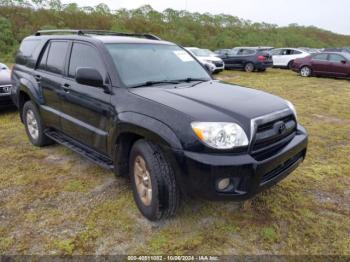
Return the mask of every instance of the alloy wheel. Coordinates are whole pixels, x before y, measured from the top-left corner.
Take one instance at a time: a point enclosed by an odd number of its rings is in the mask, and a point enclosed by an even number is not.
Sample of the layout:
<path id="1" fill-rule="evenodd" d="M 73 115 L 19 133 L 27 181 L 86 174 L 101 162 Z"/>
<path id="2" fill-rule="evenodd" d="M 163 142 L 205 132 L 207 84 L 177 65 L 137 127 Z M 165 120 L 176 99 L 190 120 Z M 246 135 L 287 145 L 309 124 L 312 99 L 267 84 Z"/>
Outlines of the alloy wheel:
<path id="1" fill-rule="evenodd" d="M 311 71 L 310 68 L 305 66 L 305 67 L 302 68 L 300 72 L 301 76 L 306 77 L 307 77 L 311 75 Z"/>
<path id="2" fill-rule="evenodd" d="M 142 203 L 146 206 L 150 206 L 152 201 L 152 186 L 151 177 L 148 169 L 147 168 L 146 163 L 143 157 L 139 156 L 138 155 L 135 159 L 134 164 L 134 178 L 137 190 L 137 192 Z"/>
<path id="3" fill-rule="evenodd" d="M 39 136 L 39 131 L 38 122 L 33 111 L 29 109 L 26 113 L 26 122 L 29 133 L 31 137 L 35 140 L 37 140 Z"/>

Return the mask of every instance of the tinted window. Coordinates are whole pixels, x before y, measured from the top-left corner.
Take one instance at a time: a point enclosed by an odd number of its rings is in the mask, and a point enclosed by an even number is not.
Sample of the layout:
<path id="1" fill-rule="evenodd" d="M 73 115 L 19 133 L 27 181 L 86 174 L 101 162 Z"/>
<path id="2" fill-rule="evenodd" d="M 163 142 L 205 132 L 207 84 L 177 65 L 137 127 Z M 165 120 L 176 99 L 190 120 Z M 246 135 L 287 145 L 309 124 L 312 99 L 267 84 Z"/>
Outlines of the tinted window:
<path id="1" fill-rule="evenodd" d="M 242 49 L 239 53 L 239 55 L 251 55 L 256 53 L 256 51 L 251 49 Z"/>
<path id="2" fill-rule="evenodd" d="M 74 43 L 73 46 L 70 60 L 69 69 L 69 76 L 71 77 L 75 77 L 76 71 L 77 68 L 82 67 L 89 67 L 97 69 L 101 74 L 104 78 L 105 74 L 105 71 L 104 66 L 100 57 L 96 49 L 91 46 L 84 44 L 78 43 Z"/>
<path id="3" fill-rule="evenodd" d="M 105 44 L 117 68 L 120 76 L 125 85 L 129 87 L 150 81 L 156 81 L 177 80 L 191 78 L 199 78 L 205 80 L 210 80 L 210 77 L 204 68 L 190 55 L 181 48 L 175 45 L 155 44 Z"/>
<path id="4" fill-rule="evenodd" d="M 326 61 L 328 56 L 328 54 L 318 54 L 313 56 L 313 60 L 322 60 Z"/>
<path id="5" fill-rule="evenodd" d="M 339 63 L 344 60 L 345 60 L 345 58 L 339 55 L 335 54 L 330 54 L 329 57 L 329 61 Z"/>
<path id="6" fill-rule="evenodd" d="M 21 44 L 16 57 L 16 63 L 26 65 L 29 60 L 33 60 L 36 59 L 35 54 L 35 52 L 41 41 L 39 40 L 23 40 Z"/>
<path id="7" fill-rule="evenodd" d="M 58 74 L 62 74 L 64 66 L 68 44 L 67 42 L 61 41 L 53 41 L 55 42 L 51 42 L 47 59 L 46 68 L 47 71 Z"/>
<path id="8" fill-rule="evenodd" d="M 45 49 L 45 51 L 41 58 L 40 62 L 38 66 L 38 69 L 46 70 L 46 65 L 48 53 L 49 47 L 49 45 L 47 45 Z"/>

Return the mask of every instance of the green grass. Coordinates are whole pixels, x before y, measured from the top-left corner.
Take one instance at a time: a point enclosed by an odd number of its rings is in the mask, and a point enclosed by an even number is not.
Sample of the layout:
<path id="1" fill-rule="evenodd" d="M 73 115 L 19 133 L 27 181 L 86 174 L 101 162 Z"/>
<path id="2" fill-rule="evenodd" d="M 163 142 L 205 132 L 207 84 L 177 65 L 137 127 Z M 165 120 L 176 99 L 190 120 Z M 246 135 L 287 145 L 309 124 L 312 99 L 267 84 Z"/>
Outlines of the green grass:
<path id="1" fill-rule="evenodd" d="M 56 145 L 42 149 L 36 148 L 29 144 L 16 111 L 0 112 L 0 254 L 146 254 L 307 254 L 350 255 L 350 81 L 324 78 L 301 78 L 291 71 L 270 69 L 265 73 L 248 73 L 233 71 L 226 71 L 218 76 L 221 80 L 266 91 L 292 101 L 297 106 L 299 122 L 306 127 L 310 135 L 308 153 L 305 162 L 290 176 L 271 189 L 244 203 L 222 202 L 217 203 L 200 200 L 186 200 L 175 218 L 157 223 L 150 223 L 142 217 L 135 206 L 127 179 L 114 178 L 114 174 L 97 167 L 64 147 Z"/>

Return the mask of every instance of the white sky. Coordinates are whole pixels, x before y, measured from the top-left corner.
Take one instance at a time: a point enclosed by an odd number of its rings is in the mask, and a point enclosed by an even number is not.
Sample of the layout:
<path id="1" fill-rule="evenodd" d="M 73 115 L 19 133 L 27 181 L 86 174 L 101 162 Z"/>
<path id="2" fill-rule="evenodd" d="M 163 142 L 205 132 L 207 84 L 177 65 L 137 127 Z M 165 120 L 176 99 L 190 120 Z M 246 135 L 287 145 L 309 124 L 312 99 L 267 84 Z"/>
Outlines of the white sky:
<path id="1" fill-rule="evenodd" d="M 115 0 L 117 1 L 109 0 L 102 1 L 98 0 L 62 0 L 63 3 L 77 2 L 79 6 L 94 6 L 102 2 L 106 4 L 113 10 L 121 8 L 133 9 L 148 4 L 158 11 L 162 11 L 167 8 L 172 8 L 178 10 L 185 9 L 192 12 L 198 12 L 202 13 L 207 12 L 214 14 L 224 13 L 236 16 L 256 22 L 264 22 L 271 23 L 283 26 L 293 23 L 297 23 L 301 25 L 312 25 L 338 33 L 350 35 L 350 0 L 217 0 L 213 1 L 207 0 Z"/>

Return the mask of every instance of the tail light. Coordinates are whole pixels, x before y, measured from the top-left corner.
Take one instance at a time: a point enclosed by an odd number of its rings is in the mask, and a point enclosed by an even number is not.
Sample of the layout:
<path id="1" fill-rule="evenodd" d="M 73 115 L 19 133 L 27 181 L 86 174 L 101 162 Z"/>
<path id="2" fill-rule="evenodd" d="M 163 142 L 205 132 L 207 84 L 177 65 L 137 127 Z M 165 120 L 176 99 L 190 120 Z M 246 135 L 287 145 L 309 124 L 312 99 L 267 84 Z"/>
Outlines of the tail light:
<path id="1" fill-rule="evenodd" d="M 259 62 L 264 62 L 265 61 L 265 57 L 261 55 L 260 54 L 257 58 Z"/>

